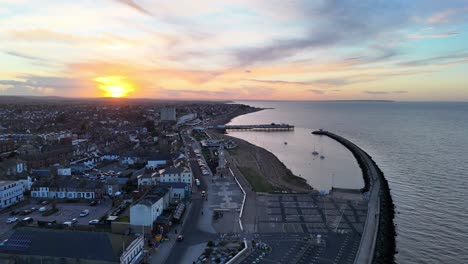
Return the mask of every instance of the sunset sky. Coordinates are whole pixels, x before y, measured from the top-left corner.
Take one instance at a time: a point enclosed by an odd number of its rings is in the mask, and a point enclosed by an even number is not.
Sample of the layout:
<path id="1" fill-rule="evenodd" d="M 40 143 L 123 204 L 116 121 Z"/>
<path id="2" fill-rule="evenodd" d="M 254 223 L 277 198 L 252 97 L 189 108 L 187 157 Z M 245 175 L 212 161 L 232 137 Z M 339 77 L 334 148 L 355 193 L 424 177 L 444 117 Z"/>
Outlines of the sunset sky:
<path id="1" fill-rule="evenodd" d="M 125 96 L 139 98 L 317 100 L 384 99 L 419 101 L 433 100 L 452 101 L 468 101 L 468 1 L 415 0 L 389 1 L 380 0 L 338 1 L 236 0 L 222 1 L 216 0 L 194 1 L 106 0 L 54 1 L 0 0 L 0 95 L 42 95 L 76 97 Z"/>

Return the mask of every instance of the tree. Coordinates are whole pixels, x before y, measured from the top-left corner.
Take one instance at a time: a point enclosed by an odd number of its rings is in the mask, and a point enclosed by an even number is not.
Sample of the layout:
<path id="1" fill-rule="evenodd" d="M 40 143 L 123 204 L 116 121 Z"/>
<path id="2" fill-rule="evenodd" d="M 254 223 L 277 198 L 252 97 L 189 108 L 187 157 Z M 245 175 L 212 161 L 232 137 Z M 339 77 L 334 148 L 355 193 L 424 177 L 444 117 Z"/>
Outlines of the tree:
<path id="1" fill-rule="evenodd" d="M 148 132 L 153 132 L 155 129 L 155 124 L 153 120 L 147 120 L 144 122 L 144 126 L 147 128 Z"/>

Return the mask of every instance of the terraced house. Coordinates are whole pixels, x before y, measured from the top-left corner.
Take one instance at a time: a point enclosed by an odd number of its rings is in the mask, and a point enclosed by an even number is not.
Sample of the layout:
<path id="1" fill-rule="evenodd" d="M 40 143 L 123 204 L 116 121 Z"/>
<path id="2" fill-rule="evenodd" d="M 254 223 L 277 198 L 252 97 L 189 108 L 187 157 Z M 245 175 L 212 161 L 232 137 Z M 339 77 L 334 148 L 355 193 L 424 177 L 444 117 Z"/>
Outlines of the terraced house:
<path id="1" fill-rule="evenodd" d="M 99 199 L 103 197 L 104 191 L 104 185 L 101 181 L 81 180 L 61 180 L 57 181 L 39 181 L 34 183 L 31 189 L 31 197 L 36 198 L 41 198 L 52 199 L 56 198 L 61 199 Z"/>

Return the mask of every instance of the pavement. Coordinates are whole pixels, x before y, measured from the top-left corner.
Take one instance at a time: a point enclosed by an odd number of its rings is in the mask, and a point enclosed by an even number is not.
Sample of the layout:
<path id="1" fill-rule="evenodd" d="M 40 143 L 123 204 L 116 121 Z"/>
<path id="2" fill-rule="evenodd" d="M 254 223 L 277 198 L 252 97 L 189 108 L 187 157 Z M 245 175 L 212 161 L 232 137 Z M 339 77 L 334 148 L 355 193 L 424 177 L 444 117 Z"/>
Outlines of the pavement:
<path id="1" fill-rule="evenodd" d="M 244 205 L 242 217 L 242 222 L 245 233 L 256 233 L 256 226 L 257 208 L 256 203 L 257 199 L 257 195 L 252 189 L 250 185 L 236 166 L 229 166 L 232 172 L 244 190 L 246 194 L 245 204 Z M 226 150 L 225 155 L 226 159 L 228 160 L 230 164 L 234 164 L 234 161 Z"/>

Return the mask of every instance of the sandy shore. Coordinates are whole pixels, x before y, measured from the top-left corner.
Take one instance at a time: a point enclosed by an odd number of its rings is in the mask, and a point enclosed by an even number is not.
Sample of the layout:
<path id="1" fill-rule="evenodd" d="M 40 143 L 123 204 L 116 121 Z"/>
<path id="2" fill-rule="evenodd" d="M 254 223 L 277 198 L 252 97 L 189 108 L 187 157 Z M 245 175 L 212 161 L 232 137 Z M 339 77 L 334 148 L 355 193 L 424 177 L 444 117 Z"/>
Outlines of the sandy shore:
<path id="1" fill-rule="evenodd" d="M 208 132 L 212 137 L 233 140 L 238 144 L 238 148 L 229 151 L 229 161 L 238 168 L 249 182 L 255 191 L 260 192 L 276 192 L 280 191 L 297 192 L 308 192 L 313 189 L 307 184 L 306 180 L 293 174 L 275 155 L 265 149 L 252 144 L 244 140 L 219 133 L 215 131 Z M 234 117 L 262 110 L 264 109 L 248 107 L 244 109 L 237 111 L 216 120 L 216 124 L 228 124 Z"/>

